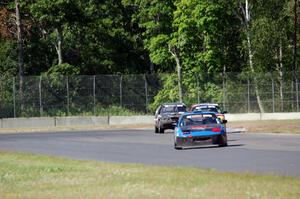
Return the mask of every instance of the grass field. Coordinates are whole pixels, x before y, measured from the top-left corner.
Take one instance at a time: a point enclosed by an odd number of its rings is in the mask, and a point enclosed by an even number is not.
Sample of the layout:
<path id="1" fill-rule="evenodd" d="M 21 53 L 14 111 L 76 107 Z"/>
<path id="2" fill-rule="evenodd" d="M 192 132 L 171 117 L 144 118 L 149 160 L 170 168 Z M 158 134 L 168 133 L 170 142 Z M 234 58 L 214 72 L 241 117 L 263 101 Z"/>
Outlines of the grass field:
<path id="1" fill-rule="evenodd" d="M 246 198 L 269 198 L 273 199 L 280 198 L 287 199 L 291 198 L 300 199 L 300 178 L 266 175 L 258 175 L 247 173 L 242 174 L 232 173 L 223 173 L 210 170 L 191 168 L 147 166 L 134 164 L 124 164 L 102 163 L 87 161 L 81 161 L 37 155 L 33 155 L 20 153 L 0 152 L 0 199 L 21 198 L 131 198 L 179 198 L 214 198 L 231 199 L 235 198 L 239 199 Z"/>

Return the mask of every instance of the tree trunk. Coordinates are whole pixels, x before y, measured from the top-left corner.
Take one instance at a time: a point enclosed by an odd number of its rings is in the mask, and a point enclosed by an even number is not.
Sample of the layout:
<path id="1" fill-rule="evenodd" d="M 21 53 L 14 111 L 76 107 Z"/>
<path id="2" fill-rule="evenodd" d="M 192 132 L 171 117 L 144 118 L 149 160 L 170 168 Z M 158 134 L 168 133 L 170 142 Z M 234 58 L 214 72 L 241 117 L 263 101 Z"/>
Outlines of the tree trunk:
<path id="1" fill-rule="evenodd" d="M 62 48 L 63 39 L 62 32 L 62 28 L 57 28 L 55 29 L 57 36 L 57 41 L 55 45 L 56 51 L 57 51 L 58 59 L 58 63 L 59 65 L 63 63 Z"/>
<path id="2" fill-rule="evenodd" d="M 296 75 L 297 67 L 297 36 L 298 20 L 298 16 L 297 9 L 298 5 L 297 0 L 294 0 L 294 25 L 293 42 L 293 58 L 292 75 L 292 84 L 293 86 L 296 90 L 292 90 L 294 100 L 297 101 L 298 93 L 297 94 L 297 79 Z M 293 105 L 294 107 L 294 103 L 292 103 Z M 298 103 L 297 106 L 298 108 Z M 295 83 L 295 87 L 294 86 Z"/>
<path id="3" fill-rule="evenodd" d="M 283 105 L 284 107 L 283 99 L 284 101 L 283 90 L 283 62 L 282 58 L 283 58 L 282 46 L 282 42 L 280 39 L 279 54 L 279 70 L 278 68 L 279 73 L 279 77 L 280 89 L 280 100 L 281 106 L 281 110 L 282 112 L 284 108 Z"/>
<path id="4" fill-rule="evenodd" d="M 153 74 L 154 72 L 154 65 L 152 61 L 150 59 L 149 61 L 149 65 L 150 73 Z"/>
<path id="5" fill-rule="evenodd" d="M 293 46 L 293 66 L 292 70 L 293 74 L 293 78 L 294 80 L 295 76 L 297 68 L 297 27 L 298 23 L 297 6 L 297 0 L 294 0 L 294 25 Z"/>
<path id="6" fill-rule="evenodd" d="M 223 101 L 222 99 L 223 107 L 222 105 L 224 111 L 226 108 L 225 104 L 226 102 L 226 66 L 224 63 L 223 68 L 222 79 L 223 93 Z"/>
<path id="7" fill-rule="evenodd" d="M 177 47 L 175 46 L 171 46 L 173 47 L 169 47 L 169 50 L 173 57 L 175 58 L 177 71 L 178 79 L 179 98 L 179 102 L 183 103 L 183 97 L 182 80 L 182 68 L 181 63 L 179 57 L 179 51 Z"/>
<path id="8" fill-rule="evenodd" d="M 264 113 L 264 109 L 261 101 L 258 88 L 257 79 L 255 75 L 255 71 L 253 65 L 253 55 L 252 51 L 250 35 L 249 30 L 245 30 L 247 31 L 247 41 L 248 47 L 249 63 L 250 68 L 252 75 L 253 73 L 254 86 L 256 97 L 260 112 L 263 113 Z"/>
<path id="9" fill-rule="evenodd" d="M 23 97 L 23 92 L 24 82 L 23 78 L 24 74 L 24 60 L 23 43 L 22 30 L 22 26 L 20 12 L 20 5 L 18 0 L 15 0 L 16 21 L 17 31 L 18 49 L 18 61 L 19 73 L 20 85 L 19 92 L 20 96 L 21 112 L 24 108 Z"/>
<path id="10" fill-rule="evenodd" d="M 260 97 L 257 83 L 257 79 L 255 75 L 255 72 L 253 64 L 253 57 L 251 41 L 249 26 L 250 20 L 250 12 L 249 7 L 248 0 L 246 0 L 246 4 L 245 13 L 246 14 L 245 18 L 246 22 L 245 21 L 247 41 L 248 50 L 249 62 L 249 66 L 251 71 L 254 76 L 254 84 L 257 101 L 259 108 L 260 112 L 263 113 L 264 113 L 264 110 Z"/>

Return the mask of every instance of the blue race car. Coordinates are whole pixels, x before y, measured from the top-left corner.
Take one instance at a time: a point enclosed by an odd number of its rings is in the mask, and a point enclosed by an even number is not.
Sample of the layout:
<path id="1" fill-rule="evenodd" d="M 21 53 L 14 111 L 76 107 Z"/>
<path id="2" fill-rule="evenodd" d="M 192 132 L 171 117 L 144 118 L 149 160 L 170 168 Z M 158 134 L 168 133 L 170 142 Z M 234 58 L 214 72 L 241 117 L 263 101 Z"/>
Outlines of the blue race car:
<path id="1" fill-rule="evenodd" d="M 193 112 L 191 113 L 186 113 L 181 116 L 175 129 L 174 133 L 175 137 L 174 144 L 175 149 L 183 149 L 181 148 L 208 144 L 216 144 L 222 147 L 227 146 L 227 139 L 226 128 L 224 124 L 228 122 L 225 120 L 221 121 L 214 112 Z"/>

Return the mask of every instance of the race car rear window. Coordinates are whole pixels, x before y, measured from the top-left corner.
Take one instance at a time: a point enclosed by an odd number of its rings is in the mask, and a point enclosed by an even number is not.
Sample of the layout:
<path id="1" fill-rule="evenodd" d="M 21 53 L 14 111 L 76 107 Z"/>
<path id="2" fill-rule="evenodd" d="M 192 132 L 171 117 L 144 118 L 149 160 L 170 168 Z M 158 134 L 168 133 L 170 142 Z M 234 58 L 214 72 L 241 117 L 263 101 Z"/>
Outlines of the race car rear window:
<path id="1" fill-rule="evenodd" d="M 181 126 L 191 126 L 196 125 L 213 124 L 217 124 L 218 122 L 217 118 L 212 115 L 206 114 L 202 115 L 188 115 L 184 117 L 181 121 L 180 127 Z"/>
<path id="2" fill-rule="evenodd" d="M 195 110 L 203 111 L 214 112 L 219 112 L 219 110 L 217 108 L 213 107 L 196 107 Z"/>
<path id="3" fill-rule="evenodd" d="M 167 105 L 169 106 L 164 106 L 162 110 L 163 113 L 172 112 L 184 112 L 186 111 L 186 107 L 182 106 L 173 106 Z"/>

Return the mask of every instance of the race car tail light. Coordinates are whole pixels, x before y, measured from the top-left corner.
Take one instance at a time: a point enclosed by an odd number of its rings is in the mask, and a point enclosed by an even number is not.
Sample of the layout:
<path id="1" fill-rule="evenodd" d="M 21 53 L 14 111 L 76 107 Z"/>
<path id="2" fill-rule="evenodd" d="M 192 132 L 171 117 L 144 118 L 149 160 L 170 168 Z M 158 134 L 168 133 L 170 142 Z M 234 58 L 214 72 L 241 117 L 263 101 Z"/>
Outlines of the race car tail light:
<path id="1" fill-rule="evenodd" d="M 221 130 L 221 128 L 215 127 L 216 128 L 212 128 L 212 132 L 220 132 Z"/>
<path id="2" fill-rule="evenodd" d="M 222 114 L 216 114 L 217 117 L 222 120 L 225 119 L 224 115 Z"/>

